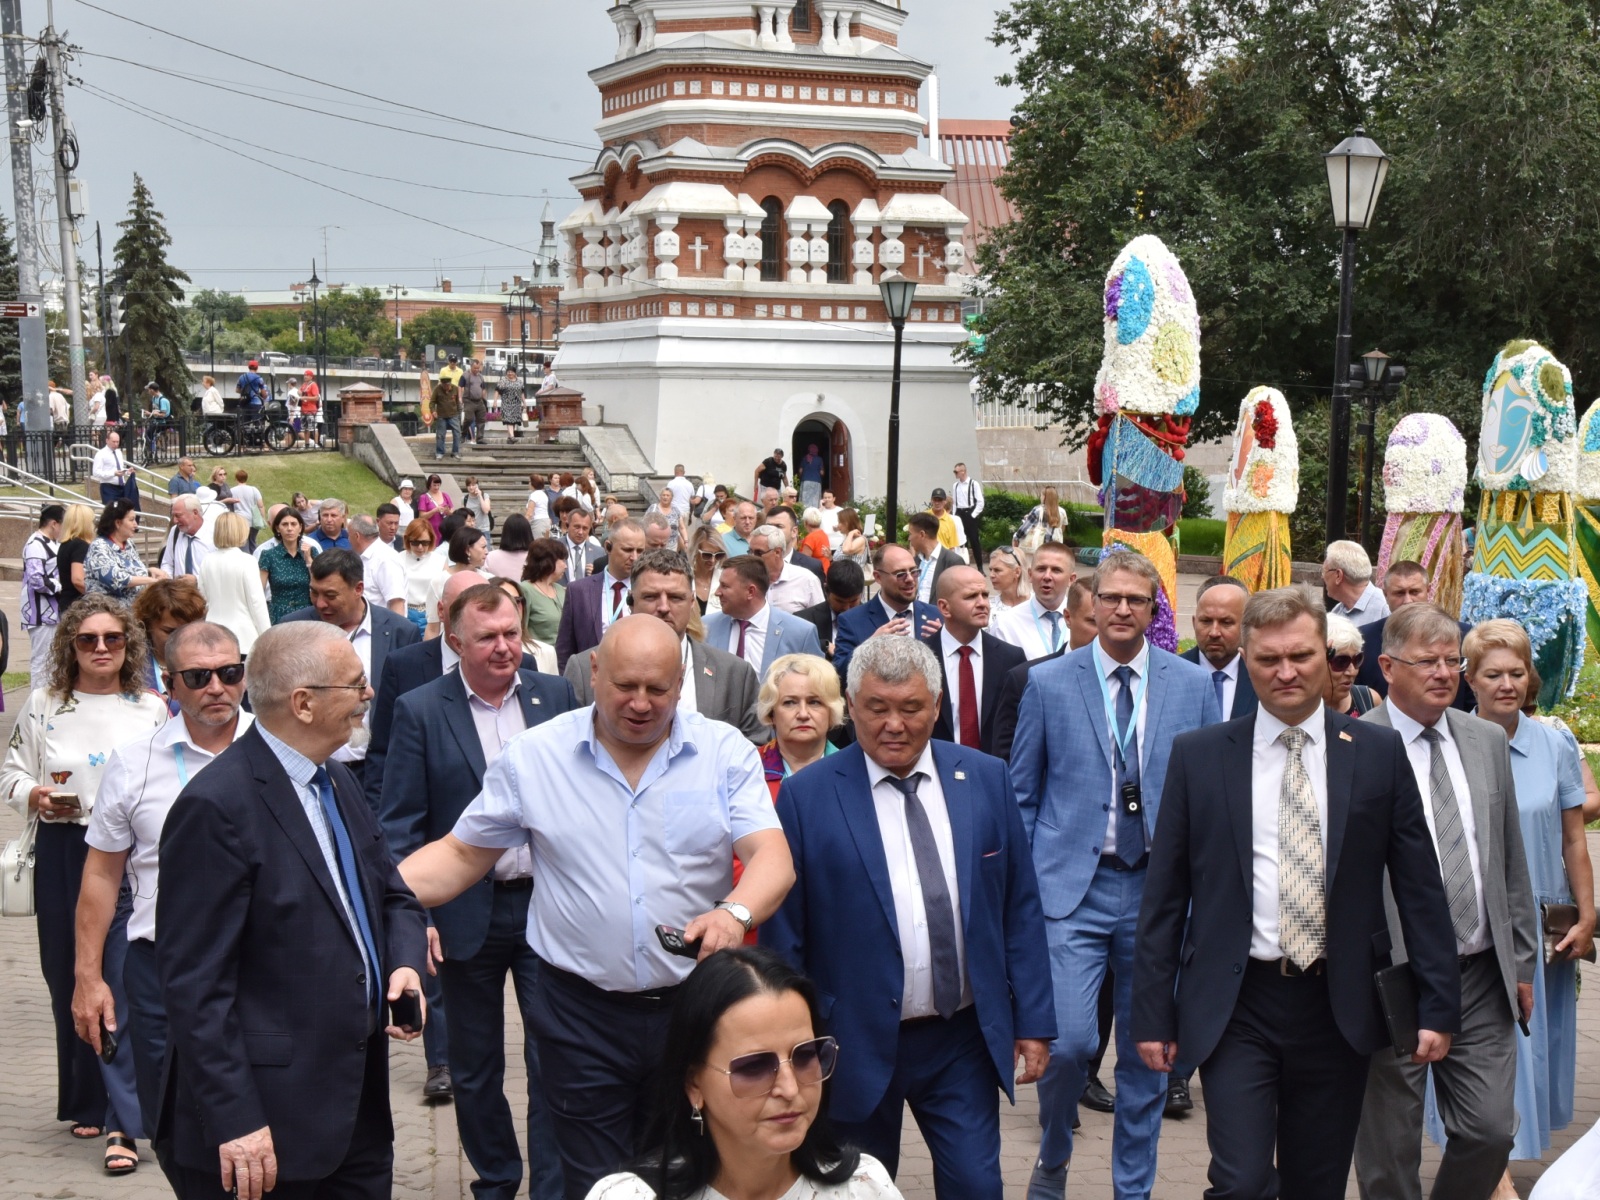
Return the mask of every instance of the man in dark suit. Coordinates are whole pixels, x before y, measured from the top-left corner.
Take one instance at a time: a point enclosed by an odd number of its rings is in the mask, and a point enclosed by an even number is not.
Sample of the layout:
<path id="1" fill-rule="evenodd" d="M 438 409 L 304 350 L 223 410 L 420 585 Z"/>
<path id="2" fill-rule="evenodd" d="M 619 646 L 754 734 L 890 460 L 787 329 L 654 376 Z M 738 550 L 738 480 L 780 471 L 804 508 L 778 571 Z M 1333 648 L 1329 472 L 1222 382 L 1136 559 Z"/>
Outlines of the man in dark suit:
<path id="1" fill-rule="evenodd" d="M 917 600 L 935 604 L 939 594 L 939 580 L 946 570 L 965 564 L 965 560 L 953 550 L 942 547 L 939 541 L 939 518 L 930 512 L 912 513 L 907 522 L 907 543 L 916 560 L 917 580 Z"/>
<path id="2" fill-rule="evenodd" d="M 798 530 L 794 509 L 781 506 L 773 506 L 764 513 L 764 523 L 776 526 L 783 531 L 786 543 L 785 561 L 812 573 L 820 584 L 826 585 L 826 579 L 822 563 L 815 558 L 797 550 Z"/>
<path id="3" fill-rule="evenodd" d="M 679 708 L 732 725 L 758 746 L 771 739 L 771 730 L 761 723 L 755 711 L 760 688 L 751 665 L 715 646 L 687 637 L 688 625 L 697 608 L 690 568 L 682 553 L 661 548 L 646 552 L 635 565 L 631 580 L 630 611 L 654 615 L 671 626 L 678 637 L 686 661 Z M 580 706 L 593 703 L 593 649 L 570 659 L 565 674 Z"/>
<path id="4" fill-rule="evenodd" d="M 841 1057 L 831 1090 L 831 1114 L 843 1138 L 878 1158 L 893 1176 L 898 1166 L 903 1111 L 908 1101 L 929 1145 L 939 1200 L 1001 1200 L 998 1089 L 1012 1096 L 1017 1059 L 1023 1060 L 1022 1083 L 1040 1078 L 1055 1029 L 1043 921 L 1025 831 L 1003 764 L 969 748 L 931 740 L 938 709 L 939 675 L 934 654 L 912 638 L 872 638 L 853 656 L 848 689 L 858 743 L 784 780 L 776 807 L 794 859 L 796 881 L 778 910 L 760 930 L 760 938 L 812 978 L 826 999 L 830 1032 L 857 1052 Z"/>
<path id="5" fill-rule="evenodd" d="M 1018 709 L 1031 671 L 1036 665 L 1056 659 L 1093 641 L 1096 634 L 1094 599 L 1090 580 L 1073 580 L 1069 586 L 1063 608 L 1067 616 L 1068 642 L 1053 653 L 1029 660 L 1007 672 L 996 704 L 992 753 L 999 757 L 1009 759 L 1015 732 Z"/>
<path id="6" fill-rule="evenodd" d="M 458 669 L 402 696 L 396 705 L 391 749 L 385 767 L 379 815 L 396 862 L 447 833 L 481 787 L 484 772 L 511 737 L 577 705 L 566 681 L 521 668 L 521 623 L 516 606 L 499 586 L 479 583 L 464 592 L 449 606 L 445 637 L 460 660 Z M 510 1107 L 504 1095 L 504 992 L 507 973 L 512 979 L 527 1030 L 538 964 L 524 937 L 533 881 L 526 851 L 507 851 L 488 875 L 456 899 L 431 910 L 430 946 L 435 954 L 452 1032 L 448 1045 L 461 1142 L 479 1178 L 472 1191 L 483 1200 L 512 1200 L 522 1180 L 522 1162 Z M 529 1196 L 536 1200 L 561 1200 L 562 1186 L 558 1151 L 540 1080 L 537 1050 L 530 1033 L 524 1032 L 524 1053 L 528 1074 Z"/>
<path id="7" fill-rule="evenodd" d="M 995 714 L 1006 677 L 1024 662 L 1022 650 L 989 635 L 989 582 L 982 572 L 961 563 L 941 575 L 937 602 L 943 623 L 942 630 L 922 640 L 938 658 L 943 683 L 933 737 L 993 754 Z"/>
<path id="8" fill-rule="evenodd" d="M 408 619 L 367 601 L 364 592 L 364 568 L 361 556 L 349 550 L 333 549 L 323 551 L 312 560 L 310 590 L 312 606 L 289 613 L 284 622 L 324 622 L 339 628 L 355 648 L 369 680 L 381 680 L 388 655 L 393 650 L 420 642 L 422 634 Z M 335 752 L 335 758 L 349 767 L 359 782 L 364 778 L 366 753 L 371 729 L 368 725 Z"/>
<path id="9" fill-rule="evenodd" d="M 564 671 L 570 658 L 598 645 L 610 625 L 628 615 L 627 599 L 630 575 L 634 564 L 646 548 L 646 536 L 642 523 L 629 517 L 621 522 L 612 535 L 604 569 L 569 584 L 558 628 L 556 643 L 558 669 Z"/>
<path id="10" fill-rule="evenodd" d="M 1383 592 L 1392 614 L 1405 606 L 1428 600 L 1428 576 L 1421 564 L 1411 560 L 1399 560 L 1388 567 L 1383 580 Z M 1386 617 L 1360 627 L 1363 641 L 1362 660 L 1355 682 L 1371 688 L 1377 695 L 1387 697 L 1388 681 L 1379 663 L 1383 650 L 1383 639 L 1387 621 Z M 1476 706 L 1476 701 L 1463 673 L 1460 679 L 1452 707 L 1464 712 L 1472 712 Z M 1473 628 L 1467 623 L 1457 621 L 1462 639 Z"/>
<path id="11" fill-rule="evenodd" d="M 913 553 L 896 543 L 884 543 L 873 554 L 874 580 L 879 592 L 875 598 L 839 615 L 836 620 L 833 658 L 842 682 L 848 678 L 849 661 L 857 647 L 873 636 L 890 635 L 925 638 L 938 631 L 941 619 L 935 606 L 916 600 L 917 574 Z"/>
<path id="12" fill-rule="evenodd" d="M 825 656 L 831 659 L 835 640 L 835 625 L 837 617 L 861 605 L 865 584 L 864 574 L 859 564 L 842 558 L 833 561 L 827 572 L 826 593 L 823 603 L 802 609 L 795 615 L 811 622 L 818 630 L 819 641 Z"/>
<path id="13" fill-rule="evenodd" d="M 395 870 L 382 834 L 353 776 L 330 756 L 358 730 L 372 693 L 364 667 L 349 639 L 329 625 L 281 625 L 260 635 L 250 655 L 248 685 L 256 724 L 187 784 L 171 810 L 161 838 L 157 952 L 170 1028 L 165 1088 L 157 1126 L 170 1141 L 187 1200 L 258 1200 L 268 1188 L 274 1200 L 336 1195 L 387 1200 L 392 1190 L 393 1140 L 388 1088 L 388 1036 L 408 1041 L 421 1031 L 393 1026 L 384 1008 L 408 994 L 419 1002 L 426 955 L 423 911 Z"/>
<path id="14" fill-rule="evenodd" d="M 1418 1063 L 1442 1060 L 1461 1019 L 1454 937 L 1421 801 L 1402 743 L 1393 733 L 1328 710 L 1322 700 L 1327 682 L 1325 613 L 1299 588 L 1284 588 L 1253 595 L 1243 617 L 1245 656 L 1260 698 L 1258 713 L 1181 734 L 1173 743 L 1138 928 L 1132 1029 L 1141 1059 L 1156 1072 L 1199 1066 L 1207 1097 L 1211 1195 L 1343 1200 L 1361 1111 L 1369 1056 L 1390 1042 L 1373 975 L 1389 964 L 1391 942 L 1383 905 L 1385 869 L 1399 894 L 1417 990 Z"/>
<path id="15" fill-rule="evenodd" d="M 1198 590 L 1193 625 L 1197 645 L 1179 655 L 1209 670 L 1224 720 L 1250 715 L 1256 710 L 1257 696 L 1240 652 L 1243 611 L 1251 593 L 1242 583 L 1228 575 L 1218 575 L 1205 580 Z"/>

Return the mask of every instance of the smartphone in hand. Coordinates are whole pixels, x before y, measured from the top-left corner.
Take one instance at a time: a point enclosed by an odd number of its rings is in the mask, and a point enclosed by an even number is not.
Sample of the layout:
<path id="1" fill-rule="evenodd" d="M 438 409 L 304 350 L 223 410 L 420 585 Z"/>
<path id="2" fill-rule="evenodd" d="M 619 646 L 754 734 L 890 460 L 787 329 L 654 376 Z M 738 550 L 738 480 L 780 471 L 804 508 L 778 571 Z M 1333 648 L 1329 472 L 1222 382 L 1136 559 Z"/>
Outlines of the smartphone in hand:
<path id="1" fill-rule="evenodd" d="M 109 1029 L 102 1016 L 99 1026 L 101 1045 L 100 1055 L 102 1062 L 108 1065 L 112 1063 L 119 1049 L 119 1043 L 114 1032 Z"/>
<path id="2" fill-rule="evenodd" d="M 684 936 L 684 931 L 667 925 L 657 925 L 656 934 L 663 949 L 669 954 L 693 959 L 698 958 L 701 946 L 701 940 L 687 941 Z"/>
<path id="3" fill-rule="evenodd" d="M 408 989 L 403 991 L 399 999 L 389 1002 L 390 1024 L 408 1033 L 418 1032 L 424 1027 L 419 992 Z"/>

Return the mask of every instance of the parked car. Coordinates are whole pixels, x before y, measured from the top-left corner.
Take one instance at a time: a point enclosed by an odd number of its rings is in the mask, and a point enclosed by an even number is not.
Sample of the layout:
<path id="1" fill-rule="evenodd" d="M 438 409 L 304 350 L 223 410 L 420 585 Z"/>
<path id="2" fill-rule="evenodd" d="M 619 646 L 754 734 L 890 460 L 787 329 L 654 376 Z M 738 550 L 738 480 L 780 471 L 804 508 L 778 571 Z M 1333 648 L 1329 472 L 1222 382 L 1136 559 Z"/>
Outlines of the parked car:
<path id="1" fill-rule="evenodd" d="M 288 368 L 291 364 L 291 358 L 287 353 L 270 351 L 262 353 L 257 360 L 264 366 Z"/>

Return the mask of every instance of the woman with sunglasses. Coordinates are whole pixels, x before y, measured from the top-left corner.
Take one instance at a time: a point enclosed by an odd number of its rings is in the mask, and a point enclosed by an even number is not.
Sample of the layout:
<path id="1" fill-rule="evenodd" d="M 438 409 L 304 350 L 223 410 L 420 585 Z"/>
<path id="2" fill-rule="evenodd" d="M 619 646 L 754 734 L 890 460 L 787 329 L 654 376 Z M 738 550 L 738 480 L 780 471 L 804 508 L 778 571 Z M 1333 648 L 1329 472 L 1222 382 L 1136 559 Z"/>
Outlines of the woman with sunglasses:
<path id="1" fill-rule="evenodd" d="M 993 550 L 989 557 L 987 574 L 993 589 L 992 603 L 1002 609 L 1010 609 L 1026 603 L 1030 595 L 1027 583 L 1027 574 L 1020 554 L 1015 548 L 1002 546 Z"/>
<path id="2" fill-rule="evenodd" d="M 778 1197 L 782 1200 L 884 1200 L 901 1196 L 879 1161 L 838 1144 L 826 1121 L 826 1085 L 840 1050 L 833 1038 L 818 1035 L 820 1020 L 814 986 L 769 949 L 748 946 L 717 952 L 698 964 L 677 991 L 663 1044 L 660 1087 L 644 1144 L 651 1148 L 630 1172 L 604 1177 L 589 1191 L 587 1200 L 708 1200 Z"/>
<path id="3" fill-rule="evenodd" d="M 76 1037 L 70 1006 L 75 984 L 75 913 L 87 850 L 86 829 L 107 758 L 114 747 L 164 724 L 169 712 L 160 698 L 146 689 L 148 658 L 144 632 L 125 604 L 106 595 L 88 595 L 63 612 L 52 643 L 49 678 L 35 687 L 19 716 L 0 776 L 0 795 L 27 819 L 35 856 L 35 905 L 42 972 L 50 995 L 57 1047 L 57 1120 L 70 1122 L 72 1137 L 87 1140 L 108 1134 L 103 1165 L 109 1174 L 126 1174 L 136 1169 L 139 1160 L 133 1140 L 143 1134 L 129 1054 L 103 1065 L 91 1048 Z M 117 995 L 119 1015 L 127 1010 L 120 993 L 120 956 L 126 946 L 127 905 L 121 907 L 107 938 L 104 977 Z"/>
<path id="4" fill-rule="evenodd" d="M 1339 614 L 1329 613 L 1327 617 L 1327 647 L 1329 674 L 1324 700 L 1334 711 L 1358 718 L 1384 701 L 1366 685 L 1355 684 L 1355 680 L 1364 660 L 1362 636 L 1359 629 L 1350 619 Z"/>
<path id="5" fill-rule="evenodd" d="M 443 561 L 434 553 L 437 541 L 431 521 L 418 516 L 406 525 L 402 534 L 404 553 L 400 556 L 406 579 L 407 619 L 422 632 L 426 630 L 426 601 L 434 579 L 443 569 Z"/>
<path id="6" fill-rule="evenodd" d="M 85 594 L 99 594 L 130 602 L 140 588 L 166 577 L 166 572 L 158 568 L 147 568 L 132 542 L 139 529 L 139 513 L 128 499 L 118 499 L 107 505 L 98 519 L 95 539 L 89 546 L 84 562 Z"/>
<path id="7" fill-rule="evenodd" d="M 725 544 L 720 534 L 710 524 L 700 524 L 690 538 L 690 561 L 692 565 L 695 595 L 700 614 L 722 611 L 717 595 L 718 577 L 721 565 L 727 557 Z"/>

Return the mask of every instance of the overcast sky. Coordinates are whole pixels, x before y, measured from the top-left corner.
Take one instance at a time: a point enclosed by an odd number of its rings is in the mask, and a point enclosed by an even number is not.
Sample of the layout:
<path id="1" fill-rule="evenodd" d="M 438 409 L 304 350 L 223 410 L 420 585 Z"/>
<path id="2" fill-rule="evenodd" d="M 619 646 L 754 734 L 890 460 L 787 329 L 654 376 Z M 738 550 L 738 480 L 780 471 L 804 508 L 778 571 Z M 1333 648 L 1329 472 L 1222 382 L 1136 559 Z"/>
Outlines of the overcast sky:
<path id="1" fill-rule="evenodd" d="M 548 195 L 558 221 L 577 200 L 568 178 L 592 163 L 599 99 L 585 72 L 610 61 L 617 40 L 603 0 L 483 0 L 465 7 L 428 0 L 234 0 L 216 5 L 184 0 L 93 0 L 94 4 L 201 43 L 197 46 L 98 11 L 85 0 L 55 0 L 56 24 L 80 50 L 66 104 L 76 128 L 91 209 L 82 256 L 94 272 L 93 223 L 101 222 L 108 260 L 137 170 L 148 183 L 173 239 L 170 258 L 204 287 L 275 291 L 306 278 L 314 255 L 321 278 L 355 283 L 430 286 L 442 274 L 467 291 L 524 273 L 539 237 L 538 216 Z M 942 116 L 996 119 L 1009 115 L 1015 97 L 994 83 L 1009 57 L 988 42 L 995 6 L 975 0 L 904 0 L 910 11 L 900 46 L 939 70 Z M 35 34 L 45 22 L 45 0 L 22 0 L 24 28 Z M 493 128 L 477 128 L 392 106 L 391 100 Z M 328 90 L 311 79 L 342 85 L 381 100 Z M 0 207 L 12 214 L 12 188 L 0 185 Z M 36 170 L 47 170 L 48 157 L 35 149 Z M 397 127 L 390 131 L 324 113 Z"/>

